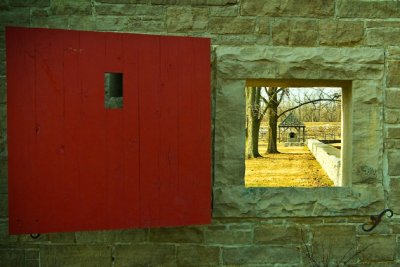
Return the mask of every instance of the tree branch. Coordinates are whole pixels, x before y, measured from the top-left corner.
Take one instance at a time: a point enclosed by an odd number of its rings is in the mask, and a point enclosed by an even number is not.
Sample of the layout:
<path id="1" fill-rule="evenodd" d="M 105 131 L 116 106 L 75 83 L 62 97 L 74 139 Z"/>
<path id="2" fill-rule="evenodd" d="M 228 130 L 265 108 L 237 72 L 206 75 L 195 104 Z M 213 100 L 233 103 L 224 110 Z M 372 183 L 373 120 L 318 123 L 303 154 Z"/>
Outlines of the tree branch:
<path id="1" fill-rule="evenodd" d="M 320 98 L 322 99 L 317 99 L 308 101 L 300 104 L 294 107 L 288 109 L 284 111 L 279 114 L 278 113 L 278 118 L 282 116 L 284 114 L 288 112 L 296 109 L 304 105 L 310 104 L 323 101 L 335 101 L 339 102 L 341 101 L 335 98 L 326 99 Z"/>

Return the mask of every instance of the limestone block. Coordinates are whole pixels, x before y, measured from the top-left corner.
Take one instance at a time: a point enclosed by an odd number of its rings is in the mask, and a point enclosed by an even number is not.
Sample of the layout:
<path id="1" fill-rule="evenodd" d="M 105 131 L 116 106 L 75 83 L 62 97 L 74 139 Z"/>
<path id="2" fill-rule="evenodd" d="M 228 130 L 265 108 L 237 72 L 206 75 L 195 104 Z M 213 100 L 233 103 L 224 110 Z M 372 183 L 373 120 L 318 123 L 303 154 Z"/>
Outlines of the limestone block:
<path id="1" fill-rule="evenodd" d="M 118 4 L 147 4 L 148 2 L 148 0 L 96 0 L 97 3 L 101 3 Z"/>
<path id="2" fill-rule="evenodd" d="M 194 8 L 192 12 L 193 12 L 193 23 L 192 30 L 195 31 L 203 31 L 207 29 L 208 23 L 208 9 L 206 8 Z"/>
<path id="3" fill-rule="evenodd" d="M 296 244 L 300 244 L 301 242 L 299 229 L 295 226 L 291 225 L 268 225 L 264 225 L 258 226 L 254 228 L 254 243 L 266 244 L 273 245 Z"/>
<path id="4" fill-rule="evenodd" d="M 138 7 L 139 6 L 128 4 L 96 4 L 95 6 L 95 10 L 97 15 L 131 15 L 135 14 Z"/>
<path id="5" fill-rule="evenodd" d="M 214 185 L 218 186 L 229 185 L 244 185 L 245 166 L 244 159 L 244 155 L 242 159 L 235 159 L 231 160 L 222 158 L 217 154 L 214 167 Z"/>
<path id="6" fill-rule="evenodd" d="M 398 28 L 373 28 L 369 29 L 366 29 L 365 44 L 369 46 L 379 46 L 394 45 L 398 45 L 400 41 L 400 29 Z"/>
<path id="7" fill-rule="evenodd" d="M 170 242 L 181 243 L 203 243 L 204 241 L 203 229 L 200 227 L 181 227 L 177 228 L 158 228 L 150 229 L 149 236 L 149 242 L 165 242 L 172 243 Z"/>
<path id="8" fill-rule="evenodd" d="M 31 234 L 22 234 L 17 236 L 18 240 L 18 243 L 20 243 L 36 245 L 40 243 L 45 244 L 49 244 L 49 236 L 46 234 L 41 234 L 38 238 L 34 239 L 29 235 Z"/>
<path id="9" fill-rule="evenodd" d="M 388 166 L 388 175 L 393 176 L 400 176 L 400 151 L 398 150 L 391 150 L 387 152 Z"/>
<path id="10" fill-rule="evenodd" d="M 284 19 L 282 20 L 275 20 L 272 24 L 272 40 L 274 45 L 285 45 L 308 46 L 314 46 L 317 44 L 318 32 L 318 26 L 316 20 L 290 19 Z"/>
<path id="11" fill-rule="evenodd" d="M 7 62 L 3 61 L 1 62 L 0 63 L 0 76 L 5 76 L 6 74 L 6 63 Z"/>
<path id="12" fill-rule="evenodd" d="M 51 1 L 51 3 L 50 10 L 52 14 L 57 15 L 88 15 L 92 14 L 92 11 L 91 0 L 53 0 L 55 1 Z"/>
<path id="13" fill-rule="evenodd" d="M 390 182 L 389 201 L 389 207 L 392 208 L 392 209 L 395 214 L 399 214 L 400 212 L 400 205 L 397 203 L 400 203 L 400 179 L 398 178 L 392 178 L 391 180 L 390 178 Z"/>
<path id="14" fill-rule="evenodd" d="M 400 140 L 396 139 L 393 139 L 389 140 L 385 140 L 385 149 L 389 150 L 394 149 L 400 149 Z"/>
<path id="15" fill-rule="evenodd" d="M 6 127 L 7 125 L 7 105 L 5 102 L 4 104 L 0 104 L 0 125 L 2 129 Z M 1 134 L 0 136 L 2 137 L 3 135 Z"/>
<path id="16" fill-rule="evenodd" d="M 50 5 L 50 0 L 11 0 L 10 2 L 11 6 L 20 7 L 33 7 L 31 6 L 40 7 L 46 7 Z"/>
<path id="17" fill-rule="evenodd" d="M 387 20 L 377 19 L 375 20 L 366 20 L 365 22 L 366 28 L 383 28 L 381 29 L 388 28 L 396 28 L 400 27 L 400 21 Z"/>
<path id="18" fill-rule="evenodd" d="M 4 31 L 4 27 L 7 26 L 28 26 L 30 22 L 30 9 L 28 8 L 17 8 L 19 9 L 15 9 L 4 11 L 2 11 L 0 17 L 0 31 Z M 1 72 L 0 75 L 5 75 L 5 72 Z"/>
<path id="19" fill-rule="evenodd" d="M 8 222 L 8 220 L 0 220 L 0 243 L 4 244 L 9 244 L 17 242 L 18 238 L 18 236 L 16 235 L 9 235 Z"/>
<path id="20" fill-rule="evenodd" d="M 75 234 L 74 232 L 69 232 L 67 233 L 51 233 L 47 234 L 49 239 L 50 243 L 57 243 L 72 244 L 76 243 L 76 239 Z"/>
<path id="21" fill-rule="evenodd" d="M 332 79 L 334 80 L 381 79 L 384 71 L 384 50 L 372 48 L 336 48 L 320 47 L 310 48 L 288 47 L 270 47 L 253 45 L 240 47 L 222 46 L 217 47 L 216 52 L 218 62 L 217 67 L 219 78 L 234 79 L 264 78 L 283 79 Z"/>
<path id="22" fill-rule="evenodd" d="M 130 17 L 127 26 L 126 30 L 131 32 L 135 32 L 136 33 L 141 32 L 146 34 L 151 33 L 159 33 L 163 34 L 166 30 L 165 23 L 163 20 L 154 20 L 146 21 L 148 20 L 143 20 L 139 17 Z"/>
<path id="23" fill-rule="evenodd" d="M 101 22 L 97 21 L 97 20 L 95 17 L 91 16 L 68 16 L 69 20 L 69 28 L 73 29 L 86 30 L 97 30 L 97 25 L 101 25 Z"/>
<path id="24" fill-rule="evenodd" d="M 400 90 L 398 89 L 390 88 L 385 90 L 386 96 L 385 106 L 391 108 L 400 108 Z"/>
<path id="25" fill-rule="evenodd" d="M 314 188 L 310 189 L 304 188 L 245 188 L 241 186 L 226 186 L 220 187 L 214 186 L 214 202 L 213 217 L 271 217 L 298 216 L 302 217 L 315 216 L 324 216 L 364 214 L 374 212 L 382 207 L 384 198 L 383 193 L 383 189 L 378 185 L 373 186 L 365 185 L 360 186 L 346 187 Z"/>
<path id="26" fill-rule="evenodd" d="M 51 28 L 64 29 L 68 29 L 69 21 L 69 17 L 65 15 L 56 15 L 58 16 L 51 15 L 46 12 L 47 13 L 42 13 L 41 11 L 37 12 L 36 11 L 32 11 L 31 20 L 31 26 L 34 27 L 42 27 Z"/>
<path id="27" fill-rule="evenodd" d="M 8 161 L 0 159 L 0 194 L 7 194 L 8 188 Z"/>
<path id="28" fill-rule="evenodd" d="M 384 112 L 385 112 L 384 117 L 385 115 L 385 123 L 392 124 L 399 124 L 400 122 L 400 109 L 392 109 L 386 108 Z"/>
<path id="29" fill-rule="evenodd" d="M 211 33 L 226 34 L 241 34 L 250 33 L 254 32 L 255 26 L 255 19 L 253 18 L 237 17 L 211 17 L 209 21 L 209 30 Z"/>
<path id="30" fill-rule="evenodd" d="M 8 194 L 5 194 L 1 193 L 0 196 L 0 219 L 4 219 L 8 218 Z"/>
<path id="31" fill-rule="evenodd" d="M 215 17 L 234 16 L 238 16 L 238 7 L 237 5 L 233 5 L 231 6 L 213 6 L 209 7 L 210 16 Z"/>
<path id="32" fill-rule="evenodd" d="M 225 244 L 229 245 L 238 244 L 248 244 L 252 243 L 252 231 L 248 230 L 242 231 L 244 230 L 235 230 L 229 229 L 231 230 L 219 230 L 205 231 L 205 242 L 208 244 Z"/>
<path id="33" fill-rule="evenodd" d="M 265 36 L 259 36 L 252 34 L 220 34 L 212 36 L 212 43 L 216 45 L 226 45 L 233 46 L 231 45 L 238 46 L 247 45 L 262 44 L 267 45 L 271 44 L 271 38 L 269 35 Z"/>
<path id="34" fill-rule="evenodd" d="M 0 104 L 6 104 L 7 102 L 7 91 L 6 86 L 7 86 L 6 82 L 6 78 L 3 76 L 4 77 L 0 77 Z M 0 53 L 3 53 L 3 51 L 0 51 Z"/>
<path id="35" fill-rule="evenodd" d="M 233 5 L 238 3 L 238 0 L 191 0 L 191 5 L 201 5 L 218 6 L 226 6 Z M 179 0 L 178 2 L 180 2 Z"/>
<path id="36" fill-rule="evenodd" d="M 193 25 L 193 16 L 192 9 L 189 7 L 169 7 L 167 10 L 167 20 L 166 24 L 167 26 L 167 30 L 170 32 L 183 32 L 187 31 L 191 29 Z"/>
<path id="37" fill-rule="evenodd" d="M 243 0 L 242 2 L 241 15 L 267 15 L 277 17 L 275 16 L 306 17 L 321 17 L 332 16 L 334 13 L 334 0 L 318 0 L 314 1 L 298 0 L 288 0 L 280 1 L 282 0 L 263 1 Z"/>
<path id="38" fill-rule="evenodd" d="M 354 18 L 366 18 L 370 19 L 375 18 L 383 18 L 381 19 L 390 18 L 400 18 L 400 10 L 397 5 L 396 1 L 386 0 L 370 0 L 366 1 L 350 0 L 337 0 L 337 17 Z"/>
<path id="39" fill-rule="evenodd" d="M 400 127 L 396 127 L 392 126 L 394 127 L 390 126 L 392 127 L 388 127 L 386 133 L 386 138 L 389 138 L 400 139 Z"/>
<path id="40" fill-rule="evenodd" d="M 76 243 L 109 243 L 114 242 L 127 243 L 131 243 L 144 242 L 146 239 L 146 229 L 126 229 L 128 230 L 123 230 L 101 231 L 89 231 L 91 232 L 84 231 L 76 233 Z"/>
<path id="41" fill-rule="evenodd" d="M 260 17 L 258 20 L 256 31 L 257 33 L 262 34 L 270 34 L 270 19 L 267 17 Z"/>
<path id="42" fill-rule="evenodd" d="M 177 260 L 178 266 L 191 266 L 195 267 L 200 266 L 220 266 L 220 247 L 214 247 L 194 245 L 181 245 L 183 246 L 178 246 L 177 251 Z"/>
<path id="43" fill-rule="evenodd" d="M 323 259 L 323 254 L 328 253 L 330 258 L 334 261 L 340 259 L 349 251 L 355 251 L 357 247 L 355 235 L 356 231 L 355 226 L 347 225 L 322 225 L 318 226 L 313 226 L 312 231 L 313 238 L 311 242 L 315 256 L 318 260 Z"/>
<path id="44" fill-rule="evenodd" d="M 216 160 L 233 160 L 244 159 L 245 143 L 244 144 L 245 133 L 241 133 L 238 135 L 231 135 L 227 132 L 219 135 L 215 139 L 217 143 L 215 147 L 215 154 Z M 243 131 L 244 132 L 244 130 L 242 127 Z"/>
<path id="45" fill-rule="evenodd" d="M 389 46 L 387 49 L 387 51 L 386 56 L 390 59 L 395 59 L 400 60 L 400 47 L 398 46 Z M 400 28 L 400 24 L 399 22 L 399 26 Z"/>
<path id="46" fill-rule="evenodd" d="M 135 245 L 117 245 L 115 248 L 115 260 L 114 265 L 115 267 L 128 266 L 176 266 L 175 245 L 159 244 L 139 244 Z M 111 266 L 110 264 L 107 266 Z"/>
<path id="47" fill-rule="evenodd" d="M 315 139 L 307 139 L 307 145 L 309 149 L 328 176 L 333 182 L 336 187 L 342 185 L 342 178 L 341 167 L 342 163 L 340 150 L 332 146 L 323 143 Z"/>
<path id="48" fill-rule="evenodd" d="M 358 247 L 363 248 L 367 246 L 370 246 L 366 251 L 359 256 L 361 262 L 365 262 L 372 263 L 370 262 L 389 261 L 393 261 L 395 258 L 397 246 L 396 248 L 396 239 L 395 235 L 369 235 L 365 236 L 359 236 L 359 243 Z"/>
<path id="49" fill-rule="evenodd" d="M 18 248 L 17 249 L 13 248 L 0 248 L 0 257 L 2 266 L 26 266 L 25 263 L 25 254 L 24 249 Z M 40 266 L 38 265 L 37 265 L 35 266 Z"/>
<path id="50" fill-rule="evenodd" d="M 40 245 L 40 262 L 42 266 L 107 266 L 111 266 L 111 247 L 103 245 L 56 245 L 58 246 L 50 245 Z"/>
<path id="51" fill-rule="evenodd" d="M 151 0 L 151 4 L 158 5 L 189 5 L 191 4 L 191 0 Z"/>
<path id="52" fill-rule="evenodd" d="M 352 163 L 353 167 L 352 180 L 353 184 L 358 183 L 369 183 L 374 184 L 378 182 L 382 179 L 383 143 L 383 108 L 381 104 L 383 97 L 383 92 L 380 80 L 374 81 L 366 81 L 353 81 L 353 88 L 352 100 L 353 110 L 353 114 L 352 118 L 353 124 L 351 129 L 353 138 L 352 148 L 353 152 Z"/>
<path id="53" fill-rule="evenodd" d="M 400 87 L 400 61 L 388 61 L 388 70 L 387 83 L 387 87 Z"/>
<path id="54" fill-rule="evenodd" d="M 129 17 L 125 16 L 97 16 L 96 23 L 96 28 L 97 30 L 106 31 L 122 31 L 128 29 L 130 21 Z"/>
<path id="55" fill-rule="evenodd" d="M 292 246 L 274 246 L 259 245 L 255 246 L 226 247 L 222 247 L 222 254 L 223 264 L 241 265 L 246 264 L 294 264 L 298 265 L 300 262 L 300 252 L 296 247 Z"/>
<path id="56" fill-rule="evenodd" d="M 319 40 L 320 44 L 326 45 L 349 46 L 354 45 L 359 43 L 363 40 L 364 30 L 364 23 L 360 21 L 355 22 L 351 21 L 326 20 L 325 20 L 319 20 Z"/>
<path id="57" fill-rule="evenodd" d="M 8 10 L 10 9 L 10 5 L 8 0 L 3 0 L 1 1 L 0 2 L 0 11 Z"/>

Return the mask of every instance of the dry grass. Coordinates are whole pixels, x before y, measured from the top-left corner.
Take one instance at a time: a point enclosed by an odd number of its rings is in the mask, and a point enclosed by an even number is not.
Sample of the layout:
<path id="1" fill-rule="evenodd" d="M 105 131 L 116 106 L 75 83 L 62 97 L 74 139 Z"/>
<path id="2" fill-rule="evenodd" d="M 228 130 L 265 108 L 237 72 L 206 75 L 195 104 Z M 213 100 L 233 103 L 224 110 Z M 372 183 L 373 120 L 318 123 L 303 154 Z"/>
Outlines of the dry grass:
<path id="1" fill-rule="evenodd" d="M 307 147 L 288 147 L 278 146 L 278 150 L 282 153 L 278 154 L 263 154 L 263 157 L 254 159 L 246 160 L 246 166 L 245 183 L 246 187 L 312 187 L 333 186 L 332 182 L 310 152 Z M 259 150 L 262 154 L 266 149 L 266 142 L 260 142 Z"/>

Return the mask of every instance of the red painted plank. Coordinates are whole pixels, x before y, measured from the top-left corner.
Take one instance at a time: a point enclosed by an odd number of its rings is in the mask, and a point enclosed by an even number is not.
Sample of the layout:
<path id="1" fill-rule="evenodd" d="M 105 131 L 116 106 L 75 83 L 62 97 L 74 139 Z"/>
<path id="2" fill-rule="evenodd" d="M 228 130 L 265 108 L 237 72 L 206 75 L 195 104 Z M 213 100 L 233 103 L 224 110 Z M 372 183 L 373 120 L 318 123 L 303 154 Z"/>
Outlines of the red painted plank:
<path id="1" fill-rule="evenodd" d="M 139 156 L 140 149 L 139 144 L 139 104 L 138 100 L 139 86 L 138 70 L 140 67 L 137 63 L 138 58 L 137 39 L 136 35 L 123 35 L 123 49 L 124 53 L 123 68 L 124 78 L 123 83 L 124 89 L 123 93 L 124 97 L 123 110 L 123 134 L 124 146 L 123 159 L 125 175 L 115 189 L 121 197 L 117 199 L 116 207 L 119 207 L 119 215 L 123 220 L 122 227 L 140 227 L 140 207 L 141 201 L 140 197 Z"/>
<path id="2" fill-rule="evenodd" d="M 160 109 L 159 104 L 161 100 L 159 96 L 159 81 L 160 77 L 159 66 L 159 37 L 155 36 L 144 36 L 137 39 L 138 51 L 138 60 L 137 64 L 140 66 L 138 75 L 139 81 L 139 94 L 140 134 L 140 191 L 141 207 L 140 211 L 141 217 L 141 226 L 157 226 L 160 224 L 159 217 L 159 205 L 160 201 L 159 184 L 160 177 L 159 166 L 159 155 L 158 151 L 161 140 L 161 134 L 159 130 L 159 123 Z"/>
<path id="3" fill-rule="evenodd" d="M 79 184 L 80 192 L 80 198 L 76 204 L 79 207 L 84 229 L 94 229 L 100 226 L 105 229 L 109 228 L 107 224 L 109 217 L 105 209 L 107 205 L 107 179 L 106 150 L 106 131 L 107 123 L 105 118 L 104 99 L 105 39 L 106 33 L 80 32 L 80 46 L 81 52 L 79 58 L 79 65 L 81 100 L 81 112 L 79 138 L 80 152 L 80 163 L 79 167 L 82 174 Z"/>
<path id="4" fill-rule="evenodd" d="M 192 223 L 193 218 L 197 218 L 197 210 L 193 208 L 200 199 L 195 199 L 196 181 L 200 178 L 197 169 L 197 157 L 195 161 L 198 147 L 194 140 L 199 141 L 198 138 L 192 138 L 199 135 L 197 124 L 199 119 L 198 112 L 198 99 L 195 98 L 195 92 L 197 89 L 193 79 L 193 65 L 194 51 L 189 40 L 185 39 L 180 40 L 181 53 L 185 56 L 179 58 L 180 65 L 185 67 L 180 68 L 180 77 L 179 84 L 177 88 L 178 92 L 179 126 L 178 134 L 179 140 L 178 151 L 179 169 L 180 195 L 182 202 L 179 214 L 183 225 Z"/>
<path id="5" fill-rule="evenodd" d="M 211 97 L 210 84 L 211 84 L 209 72 L 210 66 L 210 39 L 190 39 L 193 51 L 193 69 L 192 76 L 194 87 L 193 93 L 196 100 L 196 107 L 198 119 L 196 124 L 196 128 L 195 132 L 196 136 L 191 137 L 197 140 L 196 155 L 196 172 L 198 175 L 198 179 L 196 179 L 194 186 L 197 189 L 193 191 L 194 198 L 197 199 L 192 208 L 197 211 L 196 215 L 197 219 L 195 223 L 207 224 L 211 223 L 211 196 L 210 192 L 211 188 L 211 179 L 206 179 L 203 177 L 210 177 L 211 173 L 210 167 L 211 163 Z"/>
<path id="6" fill-rule="evenodd" d="M 79 230 L 82 219 L 80 215 L 80 210 L 76 206 L 76 199 L 80 199 L 81 189 L 78 185 L 84 176 L 80 167 L 80 160 L 82 156 L 81 151 L 80 131 L 81 125 L 80 119 L 82 110 L 82 106 L 80 85 L 79 60 L 81 50 L 79 44 L 79 32 L 72 30 L 68 36 L 65 32 L 63 55 L 63 80 L 64 102 L 64 114 L 63 118 L 64 122 L 64 180 L 59 189 L 63 197 L 63 213 L 61 217 L 64 219 L 63 227 L 69 231 Z"/>
<path id="7" fill-rule="evenodd" d="M 9 181 L 8 186 L 9 202 L 9 231 L 12 233 L 17 233 L 30 228 L 32 223 L 24 218 L 35 219 L 36 207 L 34 202 L 30 201 L 35 192 L 30 185 L 35 183 L 35 177 L 26 173 L 32 173 L 33 169 L 32 159 L 35 151 L 35 137 L 37 130 L 35 123 L 35 88 L 36 82 L 34 77 L 35 69 L 35 51 L 34 46 L 28 44 L 35 43 L 35 34 L 29 30 L 23 29 L 14 29 L 6 28 L 7 78 L 7 101 L 8 107 L 7 112 L 8 158 L 8 171 Z"/>
<path id="8" fill-rule="evenodd" d="M 160 197 L 163 201 L 160 202 L 160 221 L 165 225 L 180 225 L 179 210 L 181 201 L 179 195 L 179 177 L 178 173 L 179 169 L 178 156 L 178 132 L 179 124 L 178 117 L 179 113 L 178 106 L 178 83 L 180 75 L 179 69 L 181 67 L 176 60 L 181 57 L 180 50 L 175 38 L 170 38 L 166 39 L 161 39 L 160 52 L 160 69 L 159 98 L 163 101 L 160 101 L 160 119 L 158 131 L 162 134 L 162 141 L 159 145 L 158 151 L 159 155 L 159 169 L 163 176 L 163 179 L 160 179 Z"/>

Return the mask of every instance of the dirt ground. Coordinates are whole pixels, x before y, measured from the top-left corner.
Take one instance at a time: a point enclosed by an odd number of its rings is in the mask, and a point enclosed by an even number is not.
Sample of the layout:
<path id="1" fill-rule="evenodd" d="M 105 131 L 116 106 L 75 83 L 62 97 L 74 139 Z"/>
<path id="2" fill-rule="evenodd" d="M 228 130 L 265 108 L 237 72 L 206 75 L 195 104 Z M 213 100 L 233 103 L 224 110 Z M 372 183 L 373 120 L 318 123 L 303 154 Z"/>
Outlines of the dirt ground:
<path id="1" fill-rule="evenodd" d="M 259 150 L 263 157 L 254 159 L 246 160 L 245 187 L 312 187 L 333 186 L 333 184 L 319 164 L 315 159 L 307 147 L 285 147 L 282 145 L 278 145 L 278 150 L 282 153 L 278 154 L 263 154 L 266 150 L 266 143 L 260 143 Z"/>

